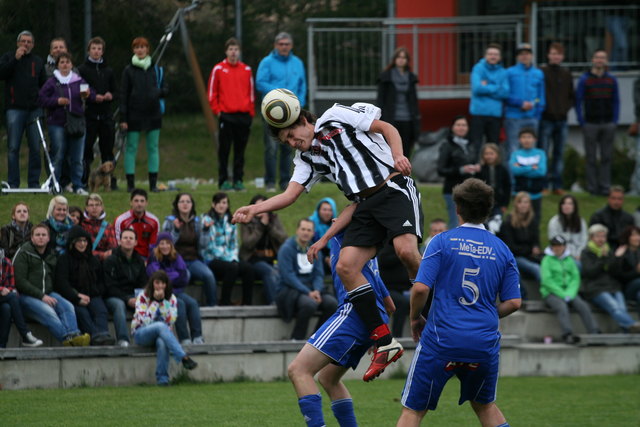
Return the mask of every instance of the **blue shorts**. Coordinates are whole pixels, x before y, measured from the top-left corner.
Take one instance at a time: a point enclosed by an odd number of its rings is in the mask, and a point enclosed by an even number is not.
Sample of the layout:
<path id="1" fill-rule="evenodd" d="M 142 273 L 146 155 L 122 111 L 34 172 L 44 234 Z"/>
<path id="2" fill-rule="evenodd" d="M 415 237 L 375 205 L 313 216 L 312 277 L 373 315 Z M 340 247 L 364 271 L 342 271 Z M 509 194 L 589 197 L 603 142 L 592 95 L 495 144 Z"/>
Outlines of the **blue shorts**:
<path id="1" fill-rule="evenodd" d="M 334 364 L 348 368 L 356 368 L 360 360 L 366 352 L 374 343 L 369 337 L 369 332 L 353 308 L 352 303 L 348 302 L 338 308 L 336 312 L 308 339 L 308 343 L 331 359 Z"/>
<path id="2" fill-rule="evenodd" d="M 451 361 L 439 358 L 420 343 L 416 349 L 402 394 L 401 402 L 403 406 L 416 411 L 435 410 L 443 388 L 449 379 L 455 374 L 460 381 L 460 405 L 468 400 L 483 404 L 495 402 L 498 376 L 499 358 L 498 354 L 492 359 L 482 362 L 475 363 Z"/>

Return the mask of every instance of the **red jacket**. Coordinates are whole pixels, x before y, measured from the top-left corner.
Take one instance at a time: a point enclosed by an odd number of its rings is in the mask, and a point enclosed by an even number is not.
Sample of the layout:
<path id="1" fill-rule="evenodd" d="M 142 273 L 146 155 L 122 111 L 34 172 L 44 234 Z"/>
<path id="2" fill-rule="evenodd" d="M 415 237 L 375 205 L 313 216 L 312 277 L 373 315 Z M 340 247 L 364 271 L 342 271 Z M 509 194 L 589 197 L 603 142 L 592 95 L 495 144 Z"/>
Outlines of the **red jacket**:
<path id="1" fill-rule="evenodd" d="M 250 67 L 239 60 L 234 66 L 225 59 L 214 67 L 209 78 L 208 89 L 208 97 L 210 106 L 214 114 L 227 113 L 249 113 L 253 118 L 254 114 L 254 81 Z"/>
<path id="2" fill-rule="evenodd" d="M 132 229 L 136 232 L 137 238 L 137 244 L 134 249 L 139 254 L 146 259 L 149 254 L 149 246 L 156 243 L 159 226 L 159 222 L 156 216 L 146 211 L 140 218 L 136 217 L 133 211 L 130 210 L 115 218 L 114 225 L 116 237 L 119 243 L 122 231 L 126 229 Z"/>
<path id="3" fill-rule="evenodd" d="M 107 252 L 115 249 L 118 245 L 116 238 L 114 226 L 108 223 L 107 223 L 106 227 L 100 240 L 95 250 L 92 251 L 92 254 L 100 259 L 100 261 L 104 261 L 107 257 Z M 82 228 L 90 234 L 94 242 L 100 230 L 103 222 L 106 215 L 104 213 L 97 219 L 90 218 L 85 211 L 81 224 Z"/>

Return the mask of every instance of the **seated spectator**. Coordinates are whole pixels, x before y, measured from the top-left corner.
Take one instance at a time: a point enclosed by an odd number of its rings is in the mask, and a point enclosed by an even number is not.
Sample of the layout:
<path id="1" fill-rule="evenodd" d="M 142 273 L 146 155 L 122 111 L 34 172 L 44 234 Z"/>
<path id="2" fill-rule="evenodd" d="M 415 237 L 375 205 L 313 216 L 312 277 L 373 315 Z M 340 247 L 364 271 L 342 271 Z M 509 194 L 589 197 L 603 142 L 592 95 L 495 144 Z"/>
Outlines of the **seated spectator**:
<path id="1" fill-rule="evenodd" d="M 410 280 L 406 269 L 398 257 L 392 244 L 384 244 L 382 248 L 377 255 L 379 274 L 390 295 L 395 306 L 395 311 L 393 314 L 393 322 L 391 330 L 393 337 L 399 337 L 405 336 L 404 332 L 404 326 L 409 314 L 410 300 L 410 292 L 412 284 Z"/>
<path id="2" fill-rule="evenodd" d="M 92 193 L 87 198 L 85 202 L 85 210 L 81 224 L 82 228 L 91 235 L 91 246 L 92 254 L 102 261 L 109 257 L 117 246 L 117 242 L 113 225 L 106 221 L 106 213 L 104 209 L 103 201 L 100 195 L 96 193 Z"/>
<path id="3" fill-rule="evenodd" d="M 501 226 L 499 236 L 507 245 L 513 253 L 519 270 L 521 275 L 525 273 L 534 279 L 539 285 L 540 281 L 540 262 L 542 255 L 539 243 L 539 233 L 538 226 L 534 219 L 535 214 L 532 208 L 529 194 L 525 192 L 518 192 L 514 199 L 514 205 L 510 214 L 507 215 Z M 523 286 L 520 291 L 524 300 L 526 292 Z"/>
<path id="4" fill-rule="evenodd" d="M 63 196 L 59 195 L 51 198 L 48 208 L 46 218 L 43 222 L 49 229 L 49 237 L 48 246 L 56 256 L 60 255 L 66 251 L 67 247 L 67 236 L 68 232 L 73 225 L 73 222 L 68 215 L 68 200 Z"/>
<path id="5" fill-rule="evenodd" d="M 191 336 L 194 344 L 204 344 L 204 340 L 202 336 L 202 327 L 200 313 L 200 309 L 196 300 L 184 292 L 189 280 L 189 273 L 186 265 L 180 254 L 176 250 L 173 243 L 173 238 L 170 232 L 161 232 L 158 236 L 157 245 L 152 248 L 146 269 L 147 275 L 150 276 L 155 272 L 162 269 L 167 275 L 172 285 L 172 291 L 178 300 L 178 315 L 176 323 L 176 331 L 179 339 L 182 345 L 188 345 L 192 343 Z M 190 326 L 190 331 L 187 326 L 187 319 Z"/>
<path id="6" fill-rule="evenodd" d="M 263 281 L 265 303 L 269 305 L 274 304 L 278 285 L 280 279 L 277 267 L 273 264 L 277 258 L 278 251 L 288 236 L 277 214 L 273 212 L 257 214 L 249 223 L 240 225 L 242 241 L 239 254 L 241 260 L 250 263 L 253 269 L 255 277 Z M 262 195 L 256 195 L 251 199 L 250 204 L 255 204 L 268 199 Z"/>
<path id="7" fill-rule="evenodd" d="M 509 172 L 502 163 L 499 147 L 494 143 L 488 143 L 482 146 L 480 157 L 480 162 L 481 168 L 476 177 L 482 180 L 494 189 L 494 206 L 490 217 L 505 214 L 511 199 L 511 180 Z"/>
<path id="8" fill-rule="evenodd" d="M 184 351 L 177 340 L 173 332 L 173 326 L 176 320 L 177 312 L 177 299 L 172 293 L 172 289 L 170 281 L 166 274 L 160 270 L 152 274 L 143 290 L 136 299 L 134 316 L 131 325 L 131 333 L 137 345 L 151 347 L 155 346 L 157 354 L 156 371 L 157 385 L 164 386 L 169 386 L 169 355 L 173 355 L 175 360 L 189 370 L 195 369 L 198 365 Z"/>
<path id="9" fill-rule="evenodd" d="M 120 244 L 104 262 L 104 273 L 107 299 L 106 304 L 112 315 L 118 346 L 129 347 L 129 337 L 126 316 L 127 309 L 131 310 L 135 309 L 135 291 L 144 287 L 147 277 L 145 270 L 145 261 L 135 250 L 137 243 L 135 230 L 124 229 L 120 237 Z"/>
<path id="10" fill-rule="evenodd" d="M 429 243 L 433 237 L 442 232 L 447 231 L 447 224 L 443 219 L 439 218 L 435 218 L 430 222 L 429 235 L 424 242 L 424 247 L 428 246 Z"/>
<path id="11" fill-rule="evenodd" d="M 83 217 L 83 212 L 81 208 L 77 206 L 70 206 L 68 210 L 68 214 L 71 219 L 73 223 L 73 225 L 80 225 L 81 222 Z"/>
<path id="12" fill-rule="evenodd" d="M 454 186 L 473 176 L 480 171 L 480 165 L 476 163 L 477 157 L 477 153 L 474 145 L 470 144 L 467 136 L 469 128 L 466 117 L 462 116 L 457 116 L 454 120 L 450 129 L 447 141 L 440 146 L 437 169 L 440 176 L 444 177 L 443 194 L 448 214 L 448 224 L 449 230 L 458 226 L 458 218 L 452 196 L 452 190 Z"/>
<path id="13" fill-rule="evenodd" d="M 615 250 L 619 243 L 620 234 L 625 228 L 635 224 L 634 219 L 632 215 L 623 210 L 624 200 L 624 189 L 616 185 L 610 188 L 606 206 L 595 212 L 590 218 L 589 225 L 600 224 L 604 225 L 608 230 L 608 243 L 611 250 Z"/>
<path id="14" fill-rule="evenodd" d="M 561 197 L 558 207 L 558 213 L 551 218 L 548 224 L 547 230 L 549 239 L 560 235 L 565 241 L 570 256 L 579 263 L 580 256 L 587 244 L 588 238 L 586 221 L 580 216 L 578 202 L 573 195 L 568 194 Z"/>
<path id="15" fill-rule="evenodd" d="M 30 240 L 30 233 L 33 226 L 30 221 L 29 208 L 27 204 L 20 201 L 13 206 L 11 215 L 12 221 L 0 229 L 0 248 L 4 249 L 6 257 L 12 259 L 20 246 L 24 243 Z"/>
<path id="16" fill-rule="evenodd" d="M 207 307 L 217 305 L 217 289 L 215 276 L 206 264 L 201 260 L 200 253 L 208 241 L 208 233 L 203 231 L 202 220 L 197 216 L 195 202 L 189 193 L 178 193 L 173 202 L 173 210 L 172 215 L 166 217 L 162 229 L 172 234 L 176 251 L 180 254 L 185 262 L 190 274 L 190 281 L 202 282 Z M 178 331 L 181 325 L 177 325 Z"/>
<path id="17" fill-rule="evenodd" d="M 326 197 L 319 201 L 314 212 L 309 218 L 314 224 L 314 236 L 312 242 L 314 243 L 324 235 L 332 223 L 332 220 L 338 216 L 338 212 L 335 201 L 331 197 Z M 331 241 L 326 247 L 322 249 L 321 254 L 323 262 L 324 274 L 327 275 L 331 275 L 330 249 Z"/>
<path id="18" fill-rule="evenodd" d="M 103 299 L 104 289 L 104 280 L 100 261 L 92 255 L 90 247 L 91 237 L 86 231 L 79 226 L 73 226 L 68 233 L 68 250 L 57 259 L 54 287 L 62 296 L 73 304 L 78 322 L 81 331 L 87 333 L 91 336 L 91 345 L 112 345 L 116 342 L 109 333 L 108 320 L 108 313 Z"/>
<path id="19" fill-rule="evenodd" d="M 0 348 L 6 348 L 11 326 L 12 319 L 22 339 L 22 346 L 29 347 L 37 347 L 42 345 L 43 341 L 35 337 L 28 328 L 22 312 L 15 286 L 14 268 L 10 259 L 5 256 L 4 250 L 0 248 Z"/>
<path id="20" fill-rule="evenodd" d="M 620 245 L 615 252 L 614 274 L 622 285 L 624 295 L 627 301 L 635 301 L 637 310 L 640 314 L 640 228 L 636 226 L 629 226 L 623 231 L 620 241 Z"/>
<path id="21" fill-rule="evenodd" d="M 147 191 L 141 189 L 135 189 L 131 192 L 130 201 L 130 210 L 118 216 L 114 222 L 114 226 L 117 240 L 120 241 L 123 230 L 132 228 L 136 232 L 137 243 L 135 249 L 145 260 L 149 254 L 149 246 L 155 244 L 158 231 L 159 231 L 159 222 L 156 216 L 146 210 L 148 203 Z"/>
<path id="22" fill-rule="evenodd" d="M 547 159 L 545 151 L 536 147 L 536 135 L 535 130 L 528 128 L 520 130 L 519 135 L 520 148 L 513 152 L 510 157 L 509 164 L 514 180 L 514 192 L 521 192 L 523 191 L 528 193 L 535 213 L 535 223 L 539 224 L 541 214 L 542 196 L 542 192 L 544 188 L 547 170 Z"/>
<path id="23" fill-rule="evenodd" d="M 237 226 L 231 222 L 229 199 L 226 193 L 218 192 L 212 197 L 212 206 L 208 213 L 203 215 L 202 219 L 204 228 L 208 235 L 207 245 L 202 249 L 202 256 L 219 281 L 222 280 L 222 289 L 220 305 L 231 305 L 232 289 L 238 277 L 242 279 L 242 305 L 251 305 L 254 279 L 252 266 L 247 262 L 240 260 L 238 255 Z"/>
<path id="24" fill-rule="evenodd" d="M 49 228 L 43 224 L 38 224 L 32 228 L 30 241 L 21 246 L 14 257 L 14 264 L 16 288 L 20 294 L 20 301 L 23 312 L 27 317 L 35 319 L 39 323 L 47 327 L 53 336 L 65 346 L 87 346 L 90 342 L 89 334 L 81 334 L 78 328 L 73 304 L 54 291 L 53 284 L 57 257 L 49 246 Z"/>
<path id="25" fill-rule="evenodd" d="M 588 304 L 578 294 L 580 287 L 580 274 L 567 246 L 567 241 L 559 235 L 550 239 L 550 247 L 545 250 L 545 255 L 541 263 L 541 274 L 540 293 L 546 304 L 555 312 L 562 330 L 564 342 L 568 344 L 578 343 L 579 339 L 574 335 L 570 319 L 569 307 L 575 309 L 579 314 L 588 333 L 594 334 L 599 332 L 599 328 Z"/>
<path id="26" fill-rule="evenodd" d="M 590 240 L 581 255 L 583 286 L 582 291 L 586 298 L 607 312 L 616 322 L 624 332 L 640 333 L 640 323 L 633 320 L 627 311 L 625 302 L 620 283 L 613 277 L 614 254 L 607 241 L 607 227 L 601 224 L 593 224 L 588 231 Z"/>
<path id="27" fill-rule="evenodd" d="M 277 308 L 284 320 L 288 322 L 295 317 L 296 321 L 290 339 L 301 340 L 308 338 L 308 326 L 310 319 L 319 309 L 322 313 L 314 329 L 316 330 L 334 313 L 337 307 L 337 300 L 325 289 L 322 262 L 318 257 L 312 265 L 307 259 L 306 255 L 312 239 L 314 231 L 313 222 L 307 219 L 301 219 L 298 223 L 295 236 L 289 238 L 281 247 L 278 253 L 278 265 L 280 272 L 280 288 L 276 297 Z"/>

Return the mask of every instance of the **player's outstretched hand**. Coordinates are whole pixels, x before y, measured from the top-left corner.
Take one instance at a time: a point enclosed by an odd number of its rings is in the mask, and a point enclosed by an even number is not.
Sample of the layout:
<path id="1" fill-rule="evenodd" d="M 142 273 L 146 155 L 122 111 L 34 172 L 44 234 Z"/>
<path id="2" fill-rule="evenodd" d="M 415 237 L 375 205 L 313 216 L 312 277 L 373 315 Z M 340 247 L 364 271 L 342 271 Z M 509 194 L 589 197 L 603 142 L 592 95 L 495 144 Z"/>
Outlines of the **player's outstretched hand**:
<path id="1" fill-rule="evenodd" d="M 326 246 L 323 241 L 322 239 L 321 239 L 317 241 L 317 242 L 310 246 L 307 252 L 307 258 L 310 263 L 313 263 L 318 257 L 318 253 Z"/>
<path id="2" fill-rule="evenodd" d="M 422 333 L 423 330 L 426 323 L 426 319 L 422 315 L 416 320 L 412 320 L 411 323 L 411 329 L 412 335 L 414 342 L 418 342 Z"/>
<path id="3" fill-rule="evenodd" d="M 234 214 L 232 218 L 232 223 L 246 223 L 250 222 L 255 215 L 252 210 L 252 206 L 244 206 L 237 209 Z"/>
<path id="4" fill-rule="evenodd" d="M 403 175 L 408 176 L 411 174 L 412 167 L 410 162 L 408 158 L 403 155 L 395 159 L 394 160 L 394 168 L 398 171 Z"/>

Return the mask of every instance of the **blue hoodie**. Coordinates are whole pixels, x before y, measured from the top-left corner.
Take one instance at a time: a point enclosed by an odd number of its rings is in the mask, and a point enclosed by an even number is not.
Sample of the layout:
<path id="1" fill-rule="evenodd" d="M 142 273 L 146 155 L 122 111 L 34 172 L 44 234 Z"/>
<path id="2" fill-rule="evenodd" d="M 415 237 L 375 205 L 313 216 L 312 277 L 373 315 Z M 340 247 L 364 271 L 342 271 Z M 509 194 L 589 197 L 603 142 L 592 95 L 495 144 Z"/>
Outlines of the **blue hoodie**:
<path id="1" fill-rule="evenodd" d="M 509 82 L 510 93 L 507 101 L 507 105 L 505 117 L 518 119 L 527 118 L 531 118 L 540 119 L 541 115 L 545 108 L 546 103 L 545 96 L 544 76 L 543 72 L 534 66 L 525 67 L 523 64 L 519 63 L 507 69 L 507 74 Z M 521 107 L 524 101 L 534 102 L 535 106 L 533 109 L 526 111 L 522 110 Z"/>
<path id="2" fill-rule="evenodd" d="M 509 97 L 509 83 L 506 71 L 500 63 L 494 65 L 488 64 L 483 57 L 473 68 L 471 75 L 471 86 L 472 92 L 469 110 L 471 115 L 477 115 L 497 117 L 502 117 L 503 113 L 503 101 Z M 482 81 L 487 81 L 486 85 L 482 85 Z"/>
<path id="3" fill-rule="evenodd" d="M 279 55 L 275 48 L 270 54 L 263 58 L 258 67 L 256 78 L 256 88 L 263 96 L 273 89 L 281 88 L 285 88 L 293 92 L 299 99 L 301 106 L 305 106 L 306 100 L 307 85 L 305 71 L 303 62 L 291 52 L 286 56 Z"/>
<path id="4" fill-rule="evenodd" d="M 338 217 L 338 213 L 335 201 L 329 197 L 325 197 L 318 202 L 315 209 L 313 213 L 309 218 L 314 224 L 314 236 L 312 241 L 315 243 L 324 235 L 331 225 L 332 221 L 331 220 L 328 224 L 321 221 L 318 211 L 321 205 L 326 202 L 331 206 L 332 210 L 332 219 Z M 331 248 L 331 242 L 330 240 L 328 247 Z"/>

